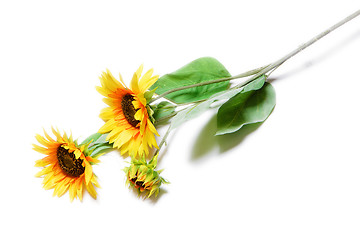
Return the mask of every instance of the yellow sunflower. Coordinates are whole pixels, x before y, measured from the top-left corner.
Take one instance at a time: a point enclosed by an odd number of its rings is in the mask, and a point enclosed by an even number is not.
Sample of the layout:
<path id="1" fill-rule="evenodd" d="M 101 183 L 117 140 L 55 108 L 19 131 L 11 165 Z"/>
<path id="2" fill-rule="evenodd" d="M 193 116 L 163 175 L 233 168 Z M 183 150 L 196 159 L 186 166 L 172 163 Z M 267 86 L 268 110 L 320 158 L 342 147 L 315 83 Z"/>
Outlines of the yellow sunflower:
<path id="1" fill-rule="evenodd" d="M 136 72 L 135 72 L 131 81 L 130 88 L 127 88 L 120 74 L 120 82 L 113 77 L 109 70 L 103 73 L 100 78 L 102 87 L 97 87 L 97 91 L 105 97 L 104 102 L 110 106 L 101 111 L 100 116 L 106 123 L 100 128 L 99 133 L 108 133 L 107 140 L 120 150 L 122 155 L 127 153 L 134 158 L 138 156 L 147 156 L 152 147 L 158 148 L 154 135 L 159 135 L 149 117 L 147 109 L 147 102 L 144 93 L 157 81 L 158 76 L 152 76 L 154 70 L 150 69 L 141 77 L 143 68 L 142 64 Z"/>
<path id="2" fill-rule="evenodd" d="M 43 186 L 46 190 L 54 188 L 54 196 L 57 195 L 59 197 L 69 190 L 70 200 L 73 201 L 73 199 L 78 197 L 82 201 L 84 186 L 92 197 L 96 200 L 96 193 L 94 186 L 99 187 L 96 176 L 93 173 L 91 164 L 98 163 L 98 160 L 87 155 L 87 145 L 78 146 L 76 142 L 72 138 L 67 136 L 65 132 L 62 137 L 58 131 L 51 129 L 56 137 L 56 140 L 52 139 L 44 130 L 45 137 L 36 134 L 37 141 L 44 146 L 44 147 L 33 144 L 35 150 L 48 156 L 36 161 L 35 167 L 44 167 L 40 172 L 36 174 L 36 177 L 44 177 Z"/>

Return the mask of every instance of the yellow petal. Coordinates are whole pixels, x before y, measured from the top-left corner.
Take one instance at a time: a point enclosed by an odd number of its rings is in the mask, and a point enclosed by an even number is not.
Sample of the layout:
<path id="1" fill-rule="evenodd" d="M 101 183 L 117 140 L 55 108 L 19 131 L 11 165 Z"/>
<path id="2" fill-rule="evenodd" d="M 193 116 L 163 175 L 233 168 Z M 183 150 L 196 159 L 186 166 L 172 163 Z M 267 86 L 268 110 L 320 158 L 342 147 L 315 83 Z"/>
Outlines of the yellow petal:
<path id="1" fill-rule="evenodd" d="M 139 91 L 138 81 L 138 77 L 136 73 L 134 73 L 133 77 L 130 83 L 130 87 L 133 92 L 138 93 Z"/>
<path id="2" fill-rule="evenodd" d="M 108 94 L 111 93 L 110 91 L 105 88 L 97 86 L 96 85 L 96 90 L 102 95 L 106 97 L 108 97 Z"/>
<path id="3" fill-rule="evenodd" d="M 100 160 L 99 160 L 95 158 L 93 158 L 89 156 L 87 156 L 86 159 L 88 161 L 95 164 L 100 163 Z"/>
<path id="4" fill-rule="evenodd" d="M 90 195 L 95 199 L 96 199 L 96 196 L 97 194 L 92 184 L 90 182 L 87 186 L 86 184 L 86 188 Z"/>
<path id="5" fill-rule="evenodd" d="M 158 136 L 160 136 L 157 131 L 156 129 L 150 120 L 148 118 L 147 122 L 149 130 Z"/>
<path id="6" fill-rule="evenodd" d="M 115 128 L 108 134 L 107 139 L 110 143 L 113 143 L 117 138 L 119 133 L 123 131 L 124 131 L 124 129 L 120 127 L 116 127 L 118 128 Z"/>
<path id="7" fill-rule="evenodd" d="M 70 178 L 65 178 L 63 181 L 56 186 L 57 190 L 57 193 L 56 193 L 58 197 L 60 197 L 66 192 L 69 187 L 69 184 Z"/>
<path id="8" fill-rule="evenodd" d="M 141 64 L 139 68 L 138 68 L 136 72 L 135 72 L 138 78 L 139 80 L 142 73 L 143 69 L 143 64 Z"/>
<path id="9" fill-rule="evenodd" d="M 107 69 L 105 73 L 104 71 L 100 78 L 101 83 L 103 87 L 104 87 L 112 92 L 115 92 L 117 88 L 122 88 L 122 85 L 116 80 L 108 69 Z"/>
<path id="10" fill-rule="evenodd" d="M 95 176 L 91 179 L 91 183 L 93 183 L 95 187 L 100 188 L 100 186 L 97 180 L 96 176 Z"/>
<path id="11" fill-rule="evenodd" d="M 135 119 L 139 121 L 142 121 L 144 113 L 143 113 L 142 109 L 141 109 L 137 110 L 137 111 L 134 116 Z"/>
<path id="12" fill-rule="evenodd" d="M 119 133 L 117 138 L 115 142 L 114 143 L 114 147 L 118 147 L 118 148 L 125 144 L 125 143 L 129 142 L 129 141 L 132 137 L 133 136 L 133 132 L 131 131 L 125 130 Z"/>
<path id="13" fill-rule="evenodd" d="M 126 84 L 124 82 L 121 74 L 119 72 L 119 78 L 124 88 L 125 88 Z"/>
<path id="14" fill-rule="evenodd" d="M 44 137 L 43 137 L 38 134 L 37 133 L 35 137 L 38 142 L 45 146 L 47 146 L 50 142 L 44 139 Z"/>
<path id="15" fill-rule="evenodd" d="M 60 134 L 58 128 L 56 131 L 52 126 L 52 131 L 55 136 L 58 138 L 56 139 L 61 139 L 62 138 Z"/>
<path id="16" fill-rule="evenodd" d="M 151 78 L 152 73 L 151 71 L 151 75 L 147 75 L 145 79 L 145 74 L 141 81 L 139 85 L 140 85 L 140 91 L 144 93 L 147 90 L 158 80 L 159 76 L 160 75 L 156 75 L 152 77 Z M 148 73 L 150 71 L 149 69 Z M 152 69 L 151 70 L 152 72 Z"/>
<path id="17" fill-rule="evenodd" d="M 120 149 L 120 151 L 121 155 L 125 155 L 129 150 L 128 146 L 129 148 L 129 142 L 128 142 L 126 143 L 121 146 L 115 146 L 115 145 L 114 143 L 114 147 L 116 147 Z"/>
<path id="18" fill-rule="evenodd" d="M 107 107 L 107 108 L 102 109 L 100 114 L 99 116 L 102 120 L 106 121 L 114 117 L 113 111 L 111 107 Z"/>
<path id="19" fill-rule="evenodd" d="M 139 101 L 135 100 L 133 101 L 132 102 L 132 103 L 134 107 L 134 109 L 138 109 L 143 107 L 145 106 L 141 103 L 140 99 Z"/>
<path id="20" fill-rule="evenodd" d="M 139 93 L 137 96 L 138 101 L 143 105 L 139 106 L 142 107 L 146 106 L 147 103 L 145 98 L 144 97 L 143 93 Z"/>
<path id="21" fill-rule="evenodd" d="M 36 144 L 32 144 L 33 146 L 33 150 L 34 150 L 40 153 L 45 154 L 48 152 L 48 149 L 37 145 Z"/>
<path id="22" fill-rule="evenodd" d="M 153 73 L 153 69 L 151 69 L 147 71 L 141 78 L 139 82 L 140 91 L 143 92 L 142 89 L 143 91 L 143 87 L 151 77 Z"/>
<path id="23" fill-rule="evenodd" d="M 115 102 L 114 104 L 114 99 L 110 98 L 104 98 L 103 101 L 104 103 L 110 106 L 114 106 L 115 105 L 116 106 Z"/>
<path id="24" fill-rule="evenodd" d="M 80 201 L 82 201 L 83 197 L 82 199 L 83 195 L 83 185 L 82 181 L 78 181 L 77 186 L 77 194 L 79 198 Z"/>
<path id="25" fill-rule="evenodd" d="M 49 173 L 52 171 L 53 166 L 49 166 L 43 169 L 34 176 L 36 177 L 40 177 Z"/>
<path id="26" fill-rule="evenodd" d="M 47 133 L 44 128 L 43 130 L 44 134 L 49 141 L 54 142 L 55 142 Z"/>
<path id="27" fill-rule="evenodd" d="M 88 161 L 84 160 L 85 164 L 85 180 L 86 184 L 90 184 L 89 183 L 93 175 L 93 172 L 92 167 Z"/>
<path id="28" fill-rule="evenodd" d="M 77 194 L 76 184 L 72 183 L 70 183 L 69 194 L 71 203 L 73 201 Z"/>
<path id="29" fill-rule="evenodd" d="M 114 129 L 116 127 L 117 123 L 115 120 L 116 119 L 111 119 L 105 123 L 99 130 L 98 132 L 101 133 L 107 133 Z"/>
<path id="30" fill-rule="evenodd" d="M 108 80 L 108 84 L 111 84 L 111 87 L 115 89 L 115 90 L 119 88 L 123 88 L 123 84 L 122 84 L 113 76 L 111 72 L 107 69 L 108 75 L 109 76 Z M 120 77 L 121 79 L 121 74 Z"/>
<path id="31" fill-rule="evenodd" d="M 35 167 L 44 167 L 49 164 L 49 161 L 44 159 L 40 159 L 42 160 L 37 160 L 35 163 Z"/>

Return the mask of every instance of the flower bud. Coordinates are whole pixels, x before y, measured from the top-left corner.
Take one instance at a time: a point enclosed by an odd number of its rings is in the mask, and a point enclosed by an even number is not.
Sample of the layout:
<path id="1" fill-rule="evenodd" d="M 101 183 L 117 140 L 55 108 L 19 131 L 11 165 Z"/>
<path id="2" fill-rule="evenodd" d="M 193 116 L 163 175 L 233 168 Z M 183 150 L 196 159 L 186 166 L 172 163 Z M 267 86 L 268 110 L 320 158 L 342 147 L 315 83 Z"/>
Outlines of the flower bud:
<path id="1" fill-rule="evenodd" d="M 124 171 L 126 174 L 127 179 L 126 183 L 137 190 L 139 194 L 145 191 L 149 192 L 148 193 L 148 198 L 153 195 L 157 196 L 160 190 L 161 183 L 168 183 L 164 178 L 160 177 L 161 170 L 157 171 L 155 170 L 157 163 L 157 154 L 147 163 L 144 157 L 138 160 L 136 159 L 132 159 L 130 166 L 125 168 Z"/>

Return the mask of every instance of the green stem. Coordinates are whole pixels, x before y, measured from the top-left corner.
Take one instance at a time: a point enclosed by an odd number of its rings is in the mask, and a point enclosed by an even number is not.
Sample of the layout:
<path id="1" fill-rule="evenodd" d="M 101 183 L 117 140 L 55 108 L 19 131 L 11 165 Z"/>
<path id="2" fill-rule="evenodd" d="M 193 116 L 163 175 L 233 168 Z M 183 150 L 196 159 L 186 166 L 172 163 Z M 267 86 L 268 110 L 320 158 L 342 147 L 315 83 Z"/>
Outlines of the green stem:
<path id="1" fill-rule="evenodd" d="M 165 92 L 152 99 L 149 103 L 153 102 L 171 93 L 182 90 L 195 87 L 227 81 L 245 77 L 252 76 L 252 77 L 241 83 L 234 88 L 242 87 L 256 79 L 260 76 L 269 72 L 272 70 L 277 68 L 289 59 L 296 55 L 328 34 L 351 20 L 360 15 L 360 9 L 337 23 L 314 37 L 307 42 L 301 45 L 300 46 L 273 63 L 266 66 L 262 67 L 234 76 L 226 78 L 219 79 L 181 87 L 172 89 Z"/>
<path id="2" fill-rule="evenodd" d="M 156 156 L 159 152 L 166 141 L 166 140 L 168 136 L 171 131 L 171 125 L 170 125 L 167 130 L 167 131 L 161 141 L 159 145 L 159 148 L 155 151 L 154 156 Z"/>
<path id="3" fill-rule="evenodd" d="M 289 59 L 296 55 L 319 40 L 333 31 L 351 20 L 360 15 L 360 9 L 337 23 L 319 34 L 312 38 L 307 42 L 301 45 L 297 48 L 292 51 L 276 61 L 269 65 L 265 68 L 254 75 L 253 76 L 242 83 L 236 86 L 237 87 L 242 87 L 251 82 L 260 76 L 267 73 L 273 69 L 277 68 Z"/>

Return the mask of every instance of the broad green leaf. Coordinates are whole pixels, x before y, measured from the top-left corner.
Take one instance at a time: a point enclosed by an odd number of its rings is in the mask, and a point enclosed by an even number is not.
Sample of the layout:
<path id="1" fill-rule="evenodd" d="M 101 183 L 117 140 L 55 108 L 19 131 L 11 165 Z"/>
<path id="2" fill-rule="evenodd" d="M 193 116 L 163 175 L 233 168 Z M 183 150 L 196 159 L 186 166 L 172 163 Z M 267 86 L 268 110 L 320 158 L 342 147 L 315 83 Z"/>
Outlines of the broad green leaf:
<path id="1" fill-rule="evenodd" d="M 89 149 L 91 152 L 90 156 L 94 158 L 96 158 L 109 151 L 113 149 L 113 144 L 105 143 L 101 143 L 103 144 L 96 144 L 92 146 Z"/>
<path id="2" fill-rule="evenodd" d="M 83 145 L 88 143 L 91 142 L 93 143 L 99 139 L 102 135 L 101 133 L 95 133 L 91 135 L 83 141 L 80 145 Z"/>
<path id="3" fill-rule="evenodd" d="M 155 92 L 159 95 L 169 90 L 189 85 L 205 82 L 212 80 L 224 78 L 232 76 L 220 62 L 213 58 L 207 57 L 203 57 L 195 60 L 174 72 L 160 77 L 156 83 L 150 88 L 153 89 L 157 88 Z M 206 99 L 218 92 L 228 89 L 229 85 L 229 81 L 225 81 L 223 82 L 196 87 L 174 92 L 164 97 L 176 103 L 188 103 Z"/>
<path id="4" fill-rule="evenodd" d="M 241 92 L 236 95 L 230 99 L 219 108 L 217 116 L 217 130 L 216 135 L 220 135 L 234 132 L 238 130 L 243 126 L 249 124 L 265 121 L 271 113 L 275 106 L 276 98 L 275 91 L 271 84 L 265 83 L 263 87 L 258 90 L 254 90 L 246 92 Z"/>
<path id="5" fill-rule="evenodd" d="M 174 129 L 181 125 L 183 123 L 198 116 L 210 108 L 213 103 L 218 101 L 230 99 L 231 98 L 240 92 L 243 92 L 245 88 L 247 91 L 254 90 L 258 89 L 262 87 L 265 81 L 265 75 L 263 75 L 248 84 L 244 87 L 238 88 L 232 88 L 215 94 L 208 99 L 202 102 L 188 107 L 180 111 L 177 115 L 172 118 L 171 124 L 171 128 Z"/>
<path id="6" fill-rule="evenodd" d="M 101 134 L 101 135 L 97 140 L 93 142 L 94 145 L 99 144 L 105 144 L 103 143 L 107 144 L 108 142 L 106 139 L 108 135 L 108 133 L 104 133 L 106 134 Z"/>
<path id="7" fill-rule="evenodd" d="M 171 116 L 175 111 L 176 106 L 175 105 L 171 103 L 166 101 L 163 101 L 158 104 L 154 106 L 151 106 L 154 112 L 153 113 L 153 118 L 155 119 L 155 123 L 161 121 L 167 117 Z"/>

